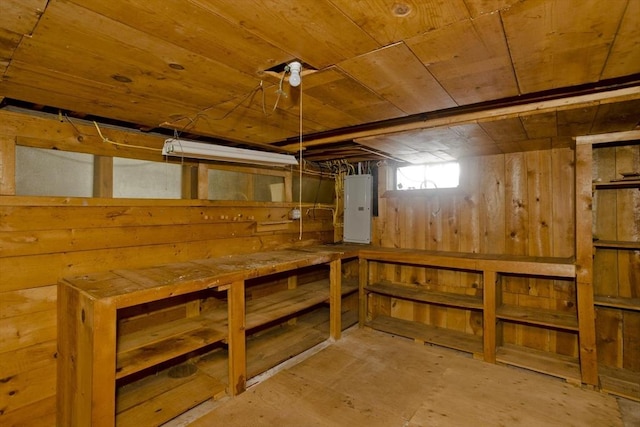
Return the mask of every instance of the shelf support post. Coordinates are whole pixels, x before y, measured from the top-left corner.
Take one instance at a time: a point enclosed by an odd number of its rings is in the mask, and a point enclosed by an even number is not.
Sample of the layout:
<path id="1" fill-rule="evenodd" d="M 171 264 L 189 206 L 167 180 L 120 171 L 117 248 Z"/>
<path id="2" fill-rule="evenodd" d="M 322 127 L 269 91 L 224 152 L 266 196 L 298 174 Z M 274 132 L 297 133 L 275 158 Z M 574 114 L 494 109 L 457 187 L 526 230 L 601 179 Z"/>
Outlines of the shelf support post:
<path id="1" fill-rule="evenodd" d="M 498 277 L 496 272 L 485 270 L 483 273 L 483 323 L 484 327 L 483 334 L 483 353 L 485 362 L 496 363 L 496 299 L 497 301 L 496 286 Z"/>
<path id="2" fill-rule="evenodd" d="M 235 396 L 240 394 L 245 391 L 247 375 L 246 362 L 245 292 L 245 284 L 243 280 L 232 282 L 228 290 L 228 337 L 229 359 L 229 391 L 231 396 Z"/>
<path id="3" fill-rule="evenodd" d="M 57 425 L 72 426 L 98 425 L 112 427 L 115 423 L 116 407 L 115 403 L 116 387 L 116 325 L 114 321 L 116 314 L 115 306 L 109 299 L 95 300 L 69 285 L 58 284 L 58 354 Z"/>
<path id="4" fill-rule="evenodd" d="M 364 288 L 368 285 L 369 275 L 368 260 L 364 258 L 360 258 L 359 261 L 359 313 L 358 311 L 359 326 L 360 328 L 364 327 L 366 321 L 367 313 L 367 295 Z"/>
<path id="5" fill-rule="evenodd" d="M 341 322 L 341 300 L 342 296 L 341 289 L 341 259 L 337 259 L 330 262 L 330 338 L 336 341 L 340 339 L 342 327 Z"/>
<path id="6" fill-rule="evenodd" d="M 598 373 L 596 347 L 595 316 L 593 285 L 593 262 L 592 229 L 593 215 L 592 210 L 593 196 L 592 173 L 592 144 L 576 142 L 576 164 L 575 169 L 576 189 L 576 291 L 579 337 L 580 363 L 582 382 L 594 386 L 598 386 Z"/>

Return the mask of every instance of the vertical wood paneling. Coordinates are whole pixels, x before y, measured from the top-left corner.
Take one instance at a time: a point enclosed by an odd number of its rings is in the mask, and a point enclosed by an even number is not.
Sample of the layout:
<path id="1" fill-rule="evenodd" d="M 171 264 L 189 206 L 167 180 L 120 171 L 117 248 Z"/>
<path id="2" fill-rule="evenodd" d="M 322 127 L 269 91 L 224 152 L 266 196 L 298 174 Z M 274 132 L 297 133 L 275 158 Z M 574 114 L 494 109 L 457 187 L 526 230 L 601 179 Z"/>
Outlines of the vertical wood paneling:
<path id="1" fill-rule="evenodd" d="M 553 205 L 551 218 L 552 246 L 552 256 L 563 257 L 569 257 L 574 255 L 575 249 L 575 201 L 574 156 L 573 150 L 567 148 L 551 149 L 552 163 L 552 185 L 550 189 Z"/>
<path id="2" fill-rule="evenodd" d="M 527 255 L 529 233 L 527 227 L 529 223 L 529 203 L 526 161 L 524 153 L 513 153 L 505 156 L 505 192 L 506 246 L 506 252 L 515 255 Z M 501 282 L 498 292 L 502 292 L 502 303 L 519 305 L 519 295 L 528 293 L 528 279 L 520 277 L 505 277 Z M 522 344 L 523 327 L 509 322 L 502 322 L 502 337 L 506 343 Z"/>
<path id="3" fill-rule="evenodd" d="M 620 343 L 622 342 L 623 334 L 622 312 L 619 310 L 613 310 L 606 308 L 597 308 L 596 336 L 596 340 L 598 351 L 598 362 L 608 366 L 621 368 L 623 355 Z"/>
<path id="4" fill-rule="evenodd" d="M 640 241 L 640 189 L 620 189 L 615 192 L 616 196 L 615 215 L 617 227 L 615 240 L 626 241 Z M 640 293 L 640 285 L 637 280 L 640 275 L 637 268 L 640 263 L 640 251 L 618 251 L 618 291 L 620 296 L 627 297 L 638 297 Z M 623 172 L 636 171 L 640 172 L 640 145 L 626 145 L 616 148 L 616 177 L 619 178 Z"/>
<path id="5" fill-rule="evenodd" d="M 574 179 L 574 151 L 568 147 L 555 149 L 505 154 L 463 159 L 461 163 L 461 190 L 458 194 L 436 195 L 431 194 L 413 197 L 388 197 L 380 200 L 387 204 L 387 209 L 380 218 L 381 224 L 393 226 L 380 230 L 390 246 L 411 247 L 445 251 L 477 253 L 569 257 L 574 255 L 575 222 L 574 207 L 575 188 Z M 501 303 L 576 312 L 575 284 L 568 281 L 505 276 L 498 285 Z M 502 326 L 495 331 L 497 340 L 577 357 L 577 334 L 559 332 L 539 327 L 523 326 L 513 322 L 500 322 Z M 387 270 L 385 277 L 409 283 L 416 281 L 429 289 L 478 295 L 482 295 L 482 281 L 472 274 L 425 268 L 406 271 L 399 275 Z M 450 309 L 428 304 L 415 304 L 413 308 L 413 320 L 475 334 L 482 334 L 482 315 L 469 311 Z M 395 316 L 411 317 L 411 308 L 394 300 L 391 310 Z M 423 240 L 415 235 L 425 236 Z M 389 234 L 397 233 L 395 238 Z"/>
<path id="6" fill-rule="evenodd" d="M 0 195 L 15 195 L 15 138 L 11 138 L 0 134 Z"/>
<path id="7" fill-rule="evenodd" d="M 504 253 L 505 248 L 505 164 L 503 155 L 497 155 L 481 158 L 481 166 L 478 171 L 478 175 L 476 179 L 480 181 L 480 203 L 481 253 L 497 254 Z"/>
<path id="8" fill-rule="evenodd" d="M 525 158 L 523 153 L 514 153 L 506 156 L 506 174 L 508 178 L 506 181 L 505 209 L 509 212 L 505 215 L 507 220 L 506 230 L 508 234 L 506 248 L 507 253 L 518 255 L 525 255 L 528 247 L 528 239 L 529 235 L 527 231 L 529 206 L 528 205 L 529 201 Z"/>
<path id="9" fill-rule="evenodd" d="M 638 336 L 640 329 L 640 313 L 628 311 L 623 313 L 623 321 L 624 327 L 622 343 L 624 350 L 622 367 L 635 372 L 640 372 L 640 337 Z"/>
<path id="10" fill-rule="evenodd" d="M 593 198 L 594 222 L 593 238 L 605 240 L 615 240 L 618 228 L 616 210 L 616 191 L 596 191 Z M 613 250 L 598 250 L 594 259 L 593 274 L 593 282 L 596 295 L 615 296 L 619 295 L 617 277 L 619 276 L 618 272 L 617 251 Z M 593 149 L 593 179 L 599 182 L 607 182 L 616 178 L 616 151 L 615 147 Z"/>
<path id="11" fill-rule="evenodd" d="M 529 246 L 528 255 L 537 256 L 551 255 L 551 239 L 550 235 L 552 198 L 551 183 L 551 174 L 550 151 L 525 152 L 527 167 L 527 179 L 529 202 L 529 222 L 528 226 L 529 238 Z"/>

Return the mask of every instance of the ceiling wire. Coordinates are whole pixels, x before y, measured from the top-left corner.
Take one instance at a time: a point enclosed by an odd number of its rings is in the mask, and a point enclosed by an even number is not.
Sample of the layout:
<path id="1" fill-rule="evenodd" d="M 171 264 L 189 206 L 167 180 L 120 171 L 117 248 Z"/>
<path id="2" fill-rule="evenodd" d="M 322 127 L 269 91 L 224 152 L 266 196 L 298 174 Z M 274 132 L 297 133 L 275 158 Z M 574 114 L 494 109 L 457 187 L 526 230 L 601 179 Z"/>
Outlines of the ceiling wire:
<path id="1" fill-rule="evenodd" d="M 299 212 L 302 213 L 302 192 L 303 182 L 302 178 L 303 160 L 303 120 L 302 83 L 300 87 L 299 104 Z M 304 216 L 300 215 L 299 232 L 299 240 L 302 240 L 303 230 L 303 217 Z"/>

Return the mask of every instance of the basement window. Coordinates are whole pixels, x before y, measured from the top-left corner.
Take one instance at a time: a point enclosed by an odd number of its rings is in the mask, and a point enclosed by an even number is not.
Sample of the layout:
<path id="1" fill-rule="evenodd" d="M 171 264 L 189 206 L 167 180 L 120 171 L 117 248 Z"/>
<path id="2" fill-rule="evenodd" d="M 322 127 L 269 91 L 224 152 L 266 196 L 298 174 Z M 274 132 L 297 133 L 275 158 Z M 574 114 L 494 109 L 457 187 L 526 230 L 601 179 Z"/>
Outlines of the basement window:
<path id="1" fill-rule="evenodd" d="M 29 147 L 17 145 L 16 150 L 16 195 L 29 196 L 93 197 L 93 156 L 89 154 L 62 151 Z"/>
<path id="2" fill-rule="evenodd" d="M 460 168 L 458 162 L 448 162 L 444 163 L 433 163 L 429 164 L 405 166 L 396 168 L 396 190 L 409 190 L 432 189 L 455 188 L 459 187 Z"/>
<path id="3" fill-rule="evenodd" d="M 157 162 L 115 157 L 113 160 L 113 198 L 120 198 L 170 199 L 181 199 L 181 166 L 176 164 Z"/>

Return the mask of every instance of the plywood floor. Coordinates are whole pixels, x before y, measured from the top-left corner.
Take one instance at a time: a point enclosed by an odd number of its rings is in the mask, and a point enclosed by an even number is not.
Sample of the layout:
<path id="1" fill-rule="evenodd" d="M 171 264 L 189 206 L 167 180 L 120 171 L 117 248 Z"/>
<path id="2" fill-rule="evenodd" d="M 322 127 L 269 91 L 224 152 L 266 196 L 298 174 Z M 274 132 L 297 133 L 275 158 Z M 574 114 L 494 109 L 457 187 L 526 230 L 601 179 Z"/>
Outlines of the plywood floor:
<path id="1" fill-rule="evenodd" d="M 623 426 L 616 399 L 605 394 L 583 389 L 546 376 L 518 369 L 484 363 L 444 349 L 419 345 L 405 339 L 374 331 L 357 329 L 348 330 L 341 341 L 332 344 L 298 364 L 282 371 L 251 388 L 241 396 L 214 404 L 212 410 L 199 416 L 190 426 L 194 427 L 215 426 L 396 426 L 400 427 L 435 426 Z"/>

